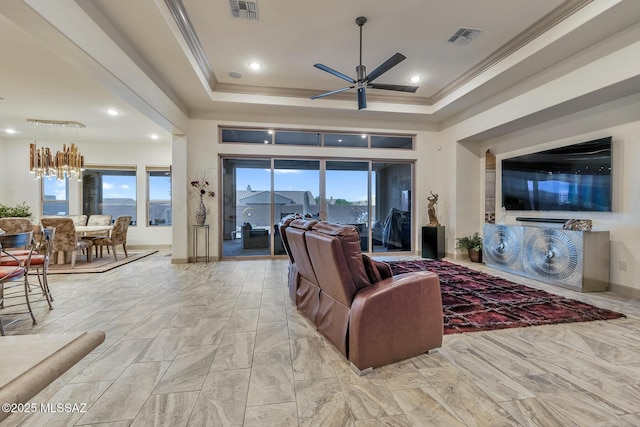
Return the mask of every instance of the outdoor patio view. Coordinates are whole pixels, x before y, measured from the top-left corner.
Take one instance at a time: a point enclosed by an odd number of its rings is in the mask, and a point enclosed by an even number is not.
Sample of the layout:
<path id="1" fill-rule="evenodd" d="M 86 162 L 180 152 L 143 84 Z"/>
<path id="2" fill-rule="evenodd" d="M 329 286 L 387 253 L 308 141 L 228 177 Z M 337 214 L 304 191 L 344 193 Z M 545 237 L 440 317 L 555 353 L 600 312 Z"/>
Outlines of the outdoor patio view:
<path id="1" fill-rule="evenodd" d="M 225 158 L 223 162 L 223 257 L 267 255 L 285 255 L 284 250 L 277 226 L 281 218 L 292 213 L 299 213 L 318 219 L 357 226 L 361 236 L 361 248 L 363 252 L 411 251 L 411 210 L 412 164 L 408 162 L 389 162 L 279 159 L 261 158 Z"/>

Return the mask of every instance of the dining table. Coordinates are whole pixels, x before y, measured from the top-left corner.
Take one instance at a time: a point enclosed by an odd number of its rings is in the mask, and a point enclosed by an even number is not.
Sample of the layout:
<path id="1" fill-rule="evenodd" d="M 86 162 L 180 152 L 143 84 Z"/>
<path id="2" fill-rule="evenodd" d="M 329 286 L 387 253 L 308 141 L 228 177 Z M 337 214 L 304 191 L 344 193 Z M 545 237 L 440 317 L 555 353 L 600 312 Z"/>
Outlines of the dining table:
<path id="1" fill-rule="evenodd" d="M 77 235 L 83 236 L 90 232 L 108 232 L 112 230 L 114 226 L 110 225 L 85 225 L 87 226 L 76 225 L 75 227 Z"/>
<path id="2" fill-rule="evenodd" d="M 77 235 L 81 238 L 94 241 L 95 239 L 103 237 L 108 236 L 113 227 L 112 225 L 86 225 L 84 226 L 80 225 L 76 225 L 75 227 Z M 96 259 L 98 255 L 98 250 L 95 246 L 96 255 L 95 253 Z M 94 233 L 99 233 L 104 231 L 104 235 L 97 235 Z M 92 233 L 91 235 L 87 235 L 87 233 Z"/>

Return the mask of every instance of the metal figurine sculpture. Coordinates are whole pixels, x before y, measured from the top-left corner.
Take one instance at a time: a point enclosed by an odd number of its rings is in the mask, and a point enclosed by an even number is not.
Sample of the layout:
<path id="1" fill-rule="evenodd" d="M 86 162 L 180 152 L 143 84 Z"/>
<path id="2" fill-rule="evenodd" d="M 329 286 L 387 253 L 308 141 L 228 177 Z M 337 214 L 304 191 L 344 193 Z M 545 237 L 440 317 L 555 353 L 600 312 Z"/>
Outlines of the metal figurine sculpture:
<path id="1" fill-rule="evenodd" d="M 437 204 L 438 200 L 438 195 L 433 193 L 434 192 L 430 192 L 431 196 L 427 197 L 428 202 L 429 200 L 428 208 L 429 226 L 439 226 L 440 224 L 437 218 L 436 213 L 436 209 L 435 205 Z"/>

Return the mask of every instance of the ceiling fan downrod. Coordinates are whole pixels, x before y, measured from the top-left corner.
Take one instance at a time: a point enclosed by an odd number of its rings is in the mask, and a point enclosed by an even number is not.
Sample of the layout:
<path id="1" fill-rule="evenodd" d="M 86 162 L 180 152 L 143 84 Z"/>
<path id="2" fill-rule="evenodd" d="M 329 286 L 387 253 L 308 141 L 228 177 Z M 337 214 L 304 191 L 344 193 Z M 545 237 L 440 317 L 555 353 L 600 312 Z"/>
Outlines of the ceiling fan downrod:
<path id="1" fill-rule="evenodd" d="M 362 29 L 363 25 L 367 22 L 367 18 L 363 16 L 359 16 L 361 17 L 357 17 L 355 21 L 356 23 L 360 28 L 360 35 L 359 56 L 359 66 L 362 67 L 362 38 L 363 40 L 362 33 Z M 364 72 L 363 79 L 366 74 Z M 360 79 L 360 76 L 358 76 L 358 79 Z"/>

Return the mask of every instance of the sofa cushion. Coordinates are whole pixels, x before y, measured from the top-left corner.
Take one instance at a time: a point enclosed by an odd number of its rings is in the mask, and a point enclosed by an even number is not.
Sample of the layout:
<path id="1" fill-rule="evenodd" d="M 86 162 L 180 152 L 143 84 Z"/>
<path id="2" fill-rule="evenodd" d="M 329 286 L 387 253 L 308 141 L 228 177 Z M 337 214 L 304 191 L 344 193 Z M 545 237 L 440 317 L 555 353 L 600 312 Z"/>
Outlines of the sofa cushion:
<path id="1" fill-rule="evenodd" d="M 379 271 L 375 263 L 372 262 L 371 258 L 364 254 L 362 254 L 363 263 L 365 268 L 365 271 L 371 283 L 376 283 L 382 280 L 382 276 Z"/>
<path id="2" fill-rule="evenodd" d="M 332 236 L 338 241 L 342 251 L 341 255 L 346 263 L 347 270 L 351 275 L 356 291 L 372 284 L 367 275 L 362 258 L 361 250 L 360 237 L 356 227 L 349 225 L 336 224 L 325 222 L 317 222 L 313 227 L 313 231 L 328 236 Z M 352 293 L 351 298 L 354 298 Z"/>

